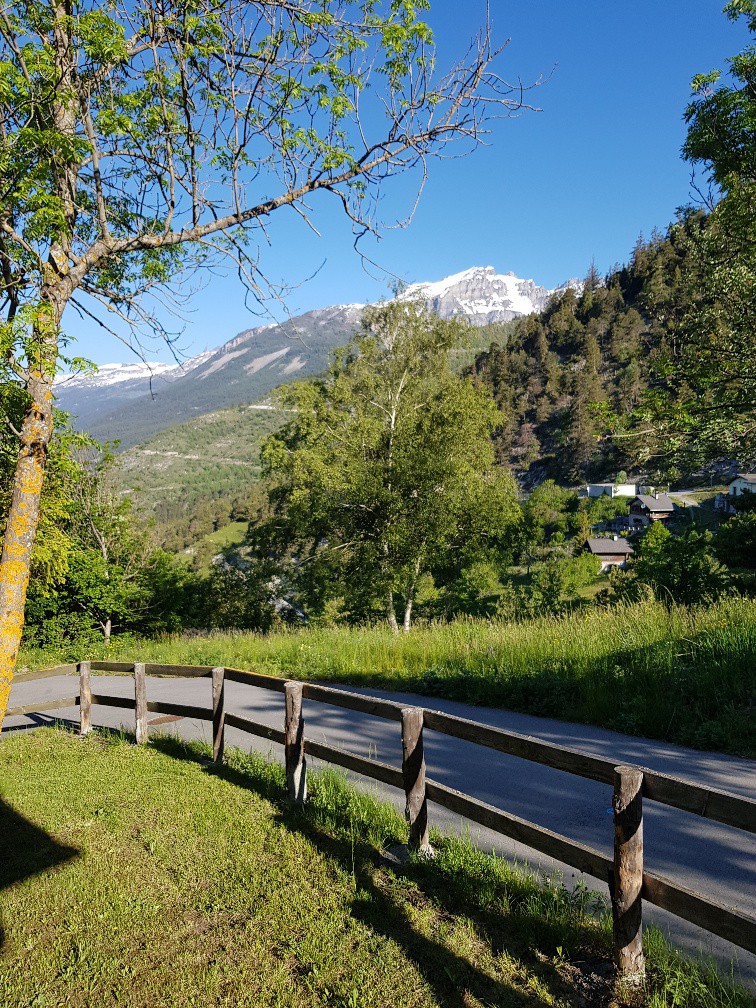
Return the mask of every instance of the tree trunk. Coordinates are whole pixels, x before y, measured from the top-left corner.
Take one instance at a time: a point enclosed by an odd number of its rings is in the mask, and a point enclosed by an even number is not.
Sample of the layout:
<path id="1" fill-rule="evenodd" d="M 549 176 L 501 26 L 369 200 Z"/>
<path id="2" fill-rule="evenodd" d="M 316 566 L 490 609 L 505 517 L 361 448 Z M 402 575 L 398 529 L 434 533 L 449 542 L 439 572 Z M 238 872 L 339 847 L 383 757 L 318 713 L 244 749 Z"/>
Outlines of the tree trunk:
<path id="1" fill-rule="evenodd" d="M 110 618 L 108 618 L 103 625 L 103 636 L 105 645 L 109 646 L 111 638 L 112 626 L 112 622 Z"/>
<path id="2" fill-rule="evenodd" d="M 14 476 L 12 501 L 8 512 L 0 564 L 0 726 L 3 721 L 8 702 L 23 629 L 25 603 L 30 571 L 31 557 L 40 515 L 40 498 L 45 472 L 48 450 L 53 431 L 52 390 L 54 359 L 51 365 L 40 353 L 41 360 L 27 383 L 27 390 L 31 399 L 20 432 L 21 443 Z"/>
<path id="3" fill-rule="evenodd" d="M 408 633 L 411 627 L 411 618 L 413 603 L 412 598 L 409 598 L 406 603 L 404 611 L 402 629 L 404 633 Z"/>
<path id="4" fill-rule="evenodd" d="M 73 288 L 69 276 L 71 241 L 77 214 L 77 183 L 79 167 L 76 156 L 64 155 L 55 169 L 53 191 L 65 218 L 65 224 L 51 242 L 47 259 L 42 265 L 39 298 L 35 306 L 28 345 L 23 348 L 28 365 L 24 378 L 28 402 L 20 432 L 20 447 L 14 476 L 12 500 L 8 511 L 0 563 L 0 728 L 6 712 L 24 624 L 24 614 L 33 547 L 39 522 L 41 497 L 50 442 L 53 434 L 53 382 L 58 356 L 61 318 Z M 76 63 L 73 47 L 73 26 L 69 0 L 58 0 L 50 6 L 54 16 L 52 51 L 60 85 L 51 104 L 51 129 L 72 141 L 76 134 L 76 106 L 68 89 Z"/>
<path id="5" fill-rule="evenodd" d="M 395 612 L 393 592 L 389 589 L 387 600 L 387 617 L 390 629 L 395 634 L 399 634 L 399 627 Z"/>
<path id="6" fill-rule="evenodd" d="M 413 577 L 408 585 L 402 627 L 404 633 L 408 633 L 411 627 L 411 619 L 415 593 L 421 565 L 421 557 L 415 561 Z"/>

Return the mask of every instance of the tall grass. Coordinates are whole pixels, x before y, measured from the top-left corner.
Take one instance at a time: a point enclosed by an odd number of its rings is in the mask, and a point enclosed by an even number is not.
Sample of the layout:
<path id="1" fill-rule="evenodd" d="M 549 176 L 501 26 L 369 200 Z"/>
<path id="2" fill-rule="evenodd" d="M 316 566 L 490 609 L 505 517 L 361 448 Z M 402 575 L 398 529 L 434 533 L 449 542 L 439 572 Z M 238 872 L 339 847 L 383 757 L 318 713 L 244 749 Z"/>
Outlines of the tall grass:
<path id="1" fill-rule="evenodd" d="M 756 754 L 756 601 L 737 597 L 698 607 L 668 607 L 654 602 L 545 617 L 518 623 L 463 621 L 418 627 L 407 635 L 394 636 L 382 627 L 285 630 L 271 634 L 225 633 L 142 641 L 120 639 L 106 651 L 110 659 L 235 666 L 296 678 L 334 681 L 415 692 L 593 724 L 697 747 L 747 755 Z M 55 653 L 26 651 L 21 658 L 28 666 L 84 657 L 73 645 Z M 104 646 L 89 647 L 88 658 L 104 658 Z"/>

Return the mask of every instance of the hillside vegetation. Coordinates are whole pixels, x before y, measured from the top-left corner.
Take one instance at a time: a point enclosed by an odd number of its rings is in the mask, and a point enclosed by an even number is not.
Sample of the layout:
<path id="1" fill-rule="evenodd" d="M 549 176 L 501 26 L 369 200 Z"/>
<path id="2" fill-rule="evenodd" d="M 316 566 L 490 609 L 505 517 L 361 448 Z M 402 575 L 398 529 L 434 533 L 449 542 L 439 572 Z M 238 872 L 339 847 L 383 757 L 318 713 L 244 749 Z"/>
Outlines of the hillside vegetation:
<path id="1" fill-rule="evenodd" d="M 580 887 L 570 894 L 557 876 L 547 881 L 458 841 L 435 836 L 436 859 L 412 864 L 400 875 L 381 865 L 377 854 L 388 840 L 406 840 L 405 824 L 394 809 L 352 789 L 333 771 L 311 776 L 311 798 L 302 812 L 286 804 L 282 768 L 232 750 L 223 769 L 209 769 L 205 750 L 165 738 L 137 748 L 124 737 L 95 732 L 83 741 L 58 729 L 41 729 L 6 739 L 0 775 L 0 886 L 7 887 L 3 900 L 4 943 L 0 960 L 0 1001 L 5 1005 L 87 1008 L 94 1004 L 187 1008 L 210 1005 L 244 1008 L 429 1008 L 452 1007 L 575 1008 L 586 1003 L 622 1005 L 613 995 L 608 957 L 608 915 L 601 899 Z M 682 958 L 651 929 L 646 934 L 649 1008 L 750 1008 L 753 999 L 708 968 Z"/>
<path id="2" fill-rule="evenodd" d="M 161 525 L 180 520 L 201 517 L 201 505 L 220 497 L 229 501 L 244 495 L 249 485 L 258 480 L 260 473 L 260 447 L 264 439 L 280 426 L 284 418 L 281 410 L 255 405 L 233 407 L 202 415 L 163 431 L 119 457 L 120 483 L 134 495 L 136 503 L 155 516 Z M 230 510 L 221 524 L 227 524 L 230 518 Z"/>
<path id="3" fill-rule="evenodd" d="M 169 548 L 178 550 L 194 544 L 236 520 L 247 517 L 247 499 L 251 493 L 256 499 L 260 473 L 260 449 L 262 442 L 284 422 L 285 414 L 266 403 L 254 403 L 227 407 L 206 412 L 161 431 L 119 455 L 120 486 L 131 494 L 139 509 L 156 518 L 160 535 Z M 459 370 L 469 368 L 477 355 L 495 340 L 506 340 L 517 323 L 493 323 L 472 329 L 466 346 L 454 354 L 454 365 Z M 332 348 L 333 340 L 329 339 L 319 349 L 316 370 L 324 368 L 327 351 Z M 303 371 L 292 372 L 290 381 L 302 380 Z M 137 415 L 140 409 L 132 403 L 129 408 Z M 208 550 L 202 545 L 199 553 L 204 557 Z M 344 342 L 348 336 L 338 329 Z"/>
<path id="4" fill-rule="evenodd" d="M 627 265 L 614 270 L 604 279 L 591 269 L 581 295 L 569 288 L 553 298 L 543 313 L 520 319 L 506 343 L 495 343 L 477 358 L 471 373 L 491 391 L 507 419 L 495 438 L 500 463 L 511 466 L 531 486 L 548 476 L 568 485 L 589 478 L 612 478 L 619 469 L 639 471 L 646 466 L 647 442 L 643 436 L 627 437 L 630 415 L 658 377 L 659 364 L 674 333 L 674 319 L 685 311 L 691 294 L 684 280 L 690 237 L 706 226 L 701 214 L 694 214 L 647 241 L 639 240 Z M 655 456 L 652 465 L 656 476 L 670 480 L 681 474 L 669 470 L 669 460 Z M 607 436 L 610 431 L 621 431 L 621 438 Z"/>

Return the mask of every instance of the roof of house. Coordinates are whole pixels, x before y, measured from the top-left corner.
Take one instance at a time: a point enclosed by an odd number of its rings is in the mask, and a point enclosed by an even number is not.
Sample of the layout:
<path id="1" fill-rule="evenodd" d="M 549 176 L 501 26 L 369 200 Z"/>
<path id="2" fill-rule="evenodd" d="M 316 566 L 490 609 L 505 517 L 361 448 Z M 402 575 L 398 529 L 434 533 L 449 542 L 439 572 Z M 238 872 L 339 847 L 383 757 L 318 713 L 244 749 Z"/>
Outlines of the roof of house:
<path id="1" fill-rule="evenodd" d="M 650 511 L 665 511 L 671 513 L 676 509 L 674 503 L 669 496 L 665 494 L 653 495 L 642 494 L 636 496 L 632 502 L 639 501 Z"/>
<path id="2" fill-rule="evenodd" d="M 739 480 L 744 480 L 748 482 L 756 483 L 756 474 L 752 473 L 738 473 L 734 479 L 730 481 L 731 484 Z"/>
<path id="3" fill-rule="evenodd" d="M 589 538 L 585 544 L 591 553 L 599 555 L 621 555 L 626 556 L 635 552 L 626 539 L 622 537 L 614 538 Z"/>

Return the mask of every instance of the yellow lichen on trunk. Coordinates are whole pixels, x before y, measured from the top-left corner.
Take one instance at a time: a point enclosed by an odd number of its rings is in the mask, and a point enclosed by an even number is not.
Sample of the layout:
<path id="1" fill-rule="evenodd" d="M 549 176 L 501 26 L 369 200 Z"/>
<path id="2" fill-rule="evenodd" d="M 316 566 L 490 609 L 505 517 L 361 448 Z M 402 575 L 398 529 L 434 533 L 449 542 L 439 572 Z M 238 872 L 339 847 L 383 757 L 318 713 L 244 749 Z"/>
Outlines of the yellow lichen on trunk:
<path id="1" fill-rule="evenodd" d="M 32 382 L 34 394 L 26 413 L 20 433 L 21 443 L 14 477 L 13 494 L 7 518 L 0 561 L 0 727 L 3 721 L 8 703 L 23 630 L 26 595 L 29 581 L 32 552 L 39 522 L 41 493 L 44 480 L 47 455 L 53 429 L 52 406 L 52 372 L 41 368 L 34 376 Z"/>

